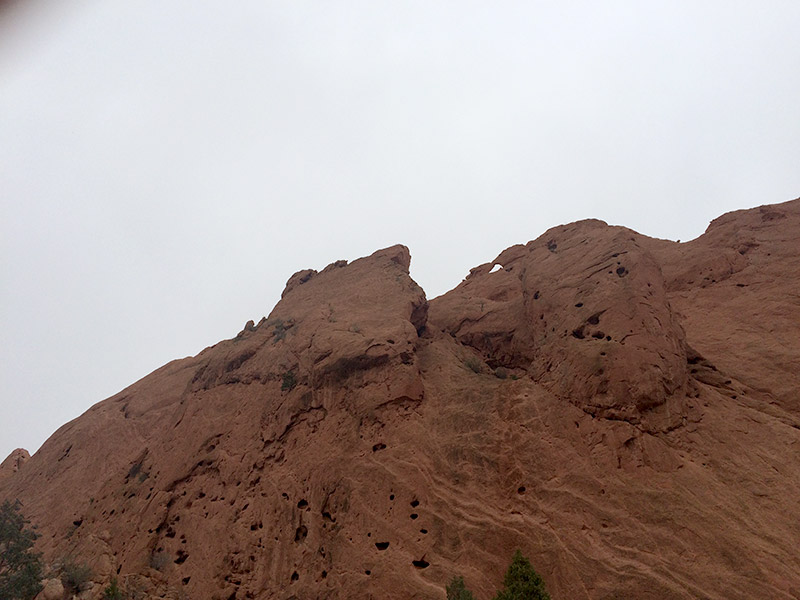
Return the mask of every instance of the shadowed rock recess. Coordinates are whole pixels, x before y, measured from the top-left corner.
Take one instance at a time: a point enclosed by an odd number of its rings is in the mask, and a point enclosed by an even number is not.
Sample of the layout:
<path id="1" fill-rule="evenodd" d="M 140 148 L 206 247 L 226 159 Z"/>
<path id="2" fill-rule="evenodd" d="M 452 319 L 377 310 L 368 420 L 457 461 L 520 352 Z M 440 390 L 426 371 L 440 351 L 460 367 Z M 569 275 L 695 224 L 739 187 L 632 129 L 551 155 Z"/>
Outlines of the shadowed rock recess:
<path id="1" fill-rule="evenodd" d="M 480 599 L 493 597 L 515 548 L 529 557 L 555 599 L 794 599 L 800 595 L 800 200 L 723 215 L 702 236 L 686 244 L 657 240 L 594 220 L 553 228 L 531 243 L 511 247 L 473 271 L 455 290 L 430 301 L 409 275 L 410 252 L 398 245 L 361 259 L 294 274 L 272 314 L 194 357 L 173 361 L 60 428 L 32 458 L 20 449 L 0 465 L 0 499 L 20 498 L 24 515 L 39 526 L 38 547 L 50 563 L 68 557 L 90 564 L 96 585 L 81 597 L 98 599 L 112 575 L 143 598 L 278 599 L 344 598 L 443 599 L 445 584 L 459 573 Z"/>

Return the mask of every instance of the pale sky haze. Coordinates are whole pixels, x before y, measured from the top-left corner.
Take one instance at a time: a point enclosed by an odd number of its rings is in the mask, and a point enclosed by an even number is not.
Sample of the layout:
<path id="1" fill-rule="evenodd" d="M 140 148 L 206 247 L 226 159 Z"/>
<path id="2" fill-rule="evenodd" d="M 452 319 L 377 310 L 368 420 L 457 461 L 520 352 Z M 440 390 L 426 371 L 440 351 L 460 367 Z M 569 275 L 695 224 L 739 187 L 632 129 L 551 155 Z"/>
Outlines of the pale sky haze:
<path id="1" fill-rule="evenodd" d="M 595 217 L 657 237 L 688 240 L 701 234 L 711 219 L 732 210 L 788 200 L 800 196 L 800 1 L 684 1 L 442 2 L 174 1 L 27 0 L 0 7 L 0 461 L 17 446 L 34 452 L 59 426 L 172 359 L 193 355 L 269 313 L 292 272 L 369 254 L 399 242 L 412 249 L 412 275 L 432 298 L 457 285 L 473 266 L 490 261 L 506 247 L 536 238 L 550 226 Z"/>

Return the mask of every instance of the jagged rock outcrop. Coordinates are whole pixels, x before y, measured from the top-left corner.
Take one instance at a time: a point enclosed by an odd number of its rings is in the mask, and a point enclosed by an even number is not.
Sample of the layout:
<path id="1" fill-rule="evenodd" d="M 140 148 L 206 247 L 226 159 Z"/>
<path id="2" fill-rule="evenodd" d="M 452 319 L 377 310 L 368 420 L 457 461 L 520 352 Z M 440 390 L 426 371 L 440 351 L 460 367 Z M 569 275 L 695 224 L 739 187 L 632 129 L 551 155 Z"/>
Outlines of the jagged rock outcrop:
<path id="1" fill-rule="evenodd" d="M 474 269 L 463 283 L 431 304 L 431 322 L 480 353 L 491 367 L 519 368 L 560 397 L 570 401 L 592 415 L 638 423 L 646 421 L 648 427 L 673 428 L 686 417 L 685 399 L 689 391 L 688 350 L 683 330 L 670 307 L 661 270 L 655 257 L 648 251 L 641 235 L 625 228 L 611 227 L 600 221 L 585 221 L 551 229 L 535 241 L 508 249 L 491 262 Z"/>
<path id="2" fill-rule="evenodd" d="M 65 593 L 65 589 L 61 581 L 58 579 L 53 578 L 53 579 L 44 580 L 42 589 L 35 599 L 38 600 L 61 600 Z"/>
<path id="3" fill-rule="evenodd" d="M 30 455 L 27 450 L 20 448 L 13 450 L 0 465 L 0 480 L 7 478 L 17 472 L 30 457 Z"/>
<path id="4" fill-rule="evenodd" d="M 15 472 L 0 478 L 0 499 L 20 497 L 25 515 L 40 526 L 39 547 L 51 561 L 64 556 L 83 557 L 94 570 L 96 598 L 112 575 L 147 598 L 444 598 L 444 584 L 460 573 L 480 599 L 491 597 L 515 548 L 529 556 L 556 599 L 800 598 L 800 507 L 800 380 L 800 251 L 800 200 L 727 215 L 713 222 L 704 236 L 685 244 L 656 240 L 593 220 L 557 227 L 530 243 L 512 247 L 478 268 L 456 289 L 429 302 L 408 274 L 409 250 L 397 245 L 348 264 L 343 261 L 292 275 L 276 308 L 257 324 L 250 320 L 239 334 L 190 358 L 173 361 L 64 426 Z"/>
<path id="5" fill-rule="evenodd" d="M 713 221 L 703 236 L 684 244 L 674 244 L 657 240 L 649 240 L 662 265 L 671 304 L 683 323 L 690 345 L 713 362 L 720 372 L 728 373 L 747 386 L 763 394 L 776 404 L 797 414 L 800 410 L 800 355 L 796 349 L 800 335 L 800 202 L 794 201 L 726 214 Z M 723 385 L 729 377 L 717 377 Z"/>

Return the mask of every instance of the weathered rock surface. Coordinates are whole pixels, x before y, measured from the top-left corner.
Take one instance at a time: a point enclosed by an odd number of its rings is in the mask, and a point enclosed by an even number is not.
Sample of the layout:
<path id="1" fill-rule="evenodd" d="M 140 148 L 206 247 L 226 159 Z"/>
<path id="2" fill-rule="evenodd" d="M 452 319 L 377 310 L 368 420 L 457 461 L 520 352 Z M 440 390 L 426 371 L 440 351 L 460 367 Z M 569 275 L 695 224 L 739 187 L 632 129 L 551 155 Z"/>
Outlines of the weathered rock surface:
<path id="1" fill-rule="evenodd" d="M 30 455 L 27 450 L 20 448 L 13 450 L 12 452 L 0 465 L 0 480 L 10 476 L 17 472 L 30 457 Z"/>
<path id="2" fill-rule="evenodd" d="M 521 368 L 557 396 L 570 401 L 592 415 L 638 423 L 645 417 L 648 427 L 674 427 L 687 415 L 684 400 L 689 390 L 688 350 L 683 330 L 670 307 L 663 278 L 657 259 L 646 249 L 645 239 L 635 232 L 598 221 L 584 221 L 552 229 L 536 240 L 504 251 L 495 261 L 475 268 L 460 286 L 432 303 L 431 322 L 466 345 L 477 349 L 490 367 Z M 503 268 L 491 272 L 497 264 Z"/>
<path id="3" fill-rule="evenodd" d="M 35 599 L 37 600 L 62 600 L 65 593 L 64 587 L 61 581 L 58 579 L 53 578 L 53 579 L 44 580 L 42 589 Z"/>
<path id="4" fill-rule="evenodd" d="M 62 427 L 16 472 L 0 466 L 0 499 L 20 497 L 25 515 L 39 525 L 39 547 L 51 561 L 65 555 L 85 557 L 100 583 L 114 575 L 147 598 L 444 598 L 444 584 L 459 573 L 480 598 L 491 598 L 516 547 L 529 556 L 556 599 L 800 598 L 800 314 L 800 201 L 723 215 L 699 239 L 683 244 L 647 238 L 627 229 L 590 220 L 559 227 L 480 266 L 456 289 L 429 302 L 408 274 L 409 250 L 397 245 L 356 261 L 296 273 L 269 317 L 191 358 L 173 361 Z"/>

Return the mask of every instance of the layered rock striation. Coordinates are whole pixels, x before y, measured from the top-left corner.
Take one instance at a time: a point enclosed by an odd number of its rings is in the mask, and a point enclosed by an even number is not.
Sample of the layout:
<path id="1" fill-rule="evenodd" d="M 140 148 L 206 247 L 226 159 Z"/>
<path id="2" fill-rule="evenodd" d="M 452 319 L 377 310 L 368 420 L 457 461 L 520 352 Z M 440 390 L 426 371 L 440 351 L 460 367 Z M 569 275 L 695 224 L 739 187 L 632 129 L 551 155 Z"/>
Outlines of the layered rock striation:
<path id="1" fill-rule="evenodd" d="M 800 200 L 723 215 L 699 239 L 683 244 L 654 239 L 594 220 L 560 226 L 477 267 L 453 291 L 431 301 L 409 276 L 410 252 L 398 245 L 358 260 L 294 274 L 270 315 L 192 358 L 173 361 L 62 427 L 28 460 L 10 458 L 0 466 L 0 498 L 18 498 L 43 535 L 37 543 L 50 561 L 79 556 L 93 568 L 96 598 L 111 576 L 148 598 L 444 598 L 444 584 L 460 573 L 480 599 L 491 597 L 515 548 L 524 551 L 556 598 L 586 599 L 793 598 L 800 597 L 800 507 L 800 277 Z"/>

